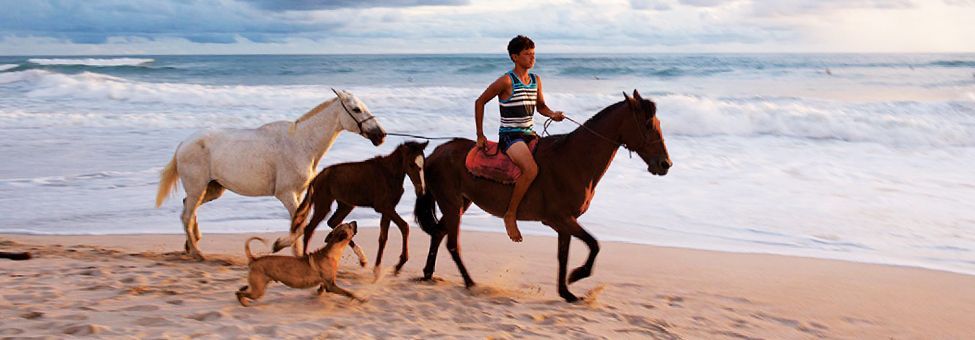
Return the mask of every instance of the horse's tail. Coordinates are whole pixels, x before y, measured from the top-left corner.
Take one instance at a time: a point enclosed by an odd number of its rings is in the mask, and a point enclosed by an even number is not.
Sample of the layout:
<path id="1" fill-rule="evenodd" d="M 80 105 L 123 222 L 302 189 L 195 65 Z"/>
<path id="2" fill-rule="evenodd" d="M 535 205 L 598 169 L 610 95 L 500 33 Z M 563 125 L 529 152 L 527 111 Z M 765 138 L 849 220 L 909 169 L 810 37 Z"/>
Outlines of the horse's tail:
<path id="1" fill-rule="evenodd" d="M 248 263 L 250 263 L 256 260 L 256 259 L 252 254 L 249 246 L 250 242 L 254 240 L 258 240 L 265 244 L 266 247 L 267 245 L 267 241 L 262 238 L 258 237 L 251 237 L 245 241 L 245 254 L 248 260 Z"/>
<path id="2" fill-rule="evenodd" d="M 434 197 L 428 189 L 426 193 L 417 197 L 414 212 L 415 218 L 422 230 L 431 235 L 440 232 L 441 227 L 437 218 L 436 217 L 436 203 Z"/>
<path id="3" fill-rule="evenodd" d="M 175 191 L 179 179 L 177 167 L 176 154 L 174 153 L 173 157 L 169 163 L 164 168 L 161 172 L 159 185 L 156 198 L 156 208 L 159 208 L 171 192 Z"/>
<path id="4" fill-rule="evenodd" d="M 297 236 L 301 235 L 302 233 L 301 227 L 304 223 L 312 206 L 314 191 L 314 179 L 308 185 L 303 199 L 296 209 L 291 222 L 290 232 L 288 236 L 281 237 L 276 240 L 273 246 L 273 252 L 276 252 L 282 249 L 293 245 L 297 240 Z"/>

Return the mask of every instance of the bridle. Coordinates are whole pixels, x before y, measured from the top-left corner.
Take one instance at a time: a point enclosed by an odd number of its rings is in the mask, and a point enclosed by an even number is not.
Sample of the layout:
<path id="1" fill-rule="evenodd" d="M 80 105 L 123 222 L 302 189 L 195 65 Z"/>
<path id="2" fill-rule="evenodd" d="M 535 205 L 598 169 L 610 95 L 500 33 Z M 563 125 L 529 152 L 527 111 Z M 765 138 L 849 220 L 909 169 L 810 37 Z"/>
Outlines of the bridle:
<path id="1" fill-rule="evenodd" d="M 344 109 L 347 114 L 355 121 L 357 125 L 357 129 L 359 130 L 359 134 L 365 136 L 364 129 L 363 131 L 362 125 L 370 120 L 375 119 L 375 115 L 371 115 L 367 118 L 360 121 L 356 118 L 345 104 L 343 99 L 338 93 L 338 92 L 333 89 L 333 92 L 335 92 L 338 100 Z"/>

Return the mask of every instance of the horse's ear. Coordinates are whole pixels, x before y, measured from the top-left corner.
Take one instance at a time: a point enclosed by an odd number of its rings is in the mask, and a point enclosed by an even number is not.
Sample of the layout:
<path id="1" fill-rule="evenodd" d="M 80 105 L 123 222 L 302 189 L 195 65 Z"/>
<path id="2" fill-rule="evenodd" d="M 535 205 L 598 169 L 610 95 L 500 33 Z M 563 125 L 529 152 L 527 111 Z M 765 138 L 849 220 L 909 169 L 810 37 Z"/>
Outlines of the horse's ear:
<path id="1" fill-rule="evenodd" d="M 422 143 L 421 144 L 420 150 L 422 151 L 423 150 L 428 146 L 429 142 L 429 140 L 426 141 Z"/>
<path id="2" fill-rule="evenodd" d="M 337 90 L 333 88 L 330 89 L 336 94 L 336 96 L 340 99 L 345 99 L 342 97 L 344 97 L 342 93 L 341 93 Z"/>
<path id="3" fill-rule="evenodd" d="M 639 109 L 639 102 L 635 101 L 631 96 L 624 91 L 623 92 L 624 96 L 628 105 L 633 109 Z"/>
<path id="4" fill-rule="evenodd" d="M 638 103 L 643 101 L 643 99 L 639 93 L 635 88 L 633 92 L 633 97 Z"/>

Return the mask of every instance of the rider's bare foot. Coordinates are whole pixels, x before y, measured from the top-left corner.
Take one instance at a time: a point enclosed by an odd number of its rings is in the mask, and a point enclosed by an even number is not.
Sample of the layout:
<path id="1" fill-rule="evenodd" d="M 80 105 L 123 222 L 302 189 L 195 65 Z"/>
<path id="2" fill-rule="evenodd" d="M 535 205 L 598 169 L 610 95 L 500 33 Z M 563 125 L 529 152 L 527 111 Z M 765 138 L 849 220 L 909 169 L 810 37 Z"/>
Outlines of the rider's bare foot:
<path id="1" fill-rule="evenodd" d="M 522 242 L 523 240 L 522 236 L 518 228 L 516 215 L 512 214 L 507 214 L 504 216 L 504 220 L 506 231 L 510 239 L 514 242 Z"/>

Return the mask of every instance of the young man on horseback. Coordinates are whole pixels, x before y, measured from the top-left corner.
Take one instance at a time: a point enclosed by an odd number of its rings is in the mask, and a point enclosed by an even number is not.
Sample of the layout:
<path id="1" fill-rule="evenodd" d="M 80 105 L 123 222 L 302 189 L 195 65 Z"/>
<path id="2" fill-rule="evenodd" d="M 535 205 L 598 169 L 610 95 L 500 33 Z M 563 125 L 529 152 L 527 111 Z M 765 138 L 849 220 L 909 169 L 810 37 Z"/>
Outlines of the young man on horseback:
<path id="1" fill-rule="evenodd" d="M 475 119 L 477 135 L 477 147 L 484 148 L 486 140 L 482 125 L 485 104 L 497 97 L 500 105 L 501 121 L 499 132 L 499 149 L 507 155 L 520 169 L 522 174 L 516 181 L 511 199 L 504 217 L 505 228 L 510 239 L 515 242 L 522 242 L 522 237 L 516 223 L 518 206 L 537 174 L 537 166 L 527 144 L 538 136 L 532 131 L 534 111 L 560 122 L 564 117 L 562 111 L 553 111 L 545 103 L 542 91 L 542 83 L 540 77 L 528 72 L 535 64 L 535 47 L 533 41 L 527 37 L 519 35 L 510 41 L 507 47 L 510 59 L 514 62 L 514 68 L 494 81 L 480 96 L 475 103 Z"/>

